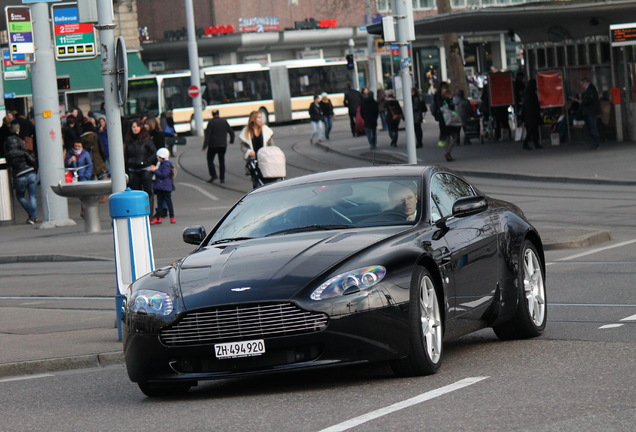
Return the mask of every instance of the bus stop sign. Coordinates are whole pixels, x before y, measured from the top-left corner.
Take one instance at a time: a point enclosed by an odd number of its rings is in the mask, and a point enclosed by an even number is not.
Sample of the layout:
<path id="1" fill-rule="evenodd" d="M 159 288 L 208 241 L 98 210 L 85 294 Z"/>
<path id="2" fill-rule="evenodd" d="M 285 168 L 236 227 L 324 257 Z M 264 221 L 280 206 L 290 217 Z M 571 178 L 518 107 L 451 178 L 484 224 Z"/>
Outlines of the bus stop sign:
<path id="1" fill-rule="evenodd" d="M 195 98 L 200 95 L 199 89 L 200 88 L 194 85 L 192 85 L 188 87 L 188 94 L 191 98 Z"/>

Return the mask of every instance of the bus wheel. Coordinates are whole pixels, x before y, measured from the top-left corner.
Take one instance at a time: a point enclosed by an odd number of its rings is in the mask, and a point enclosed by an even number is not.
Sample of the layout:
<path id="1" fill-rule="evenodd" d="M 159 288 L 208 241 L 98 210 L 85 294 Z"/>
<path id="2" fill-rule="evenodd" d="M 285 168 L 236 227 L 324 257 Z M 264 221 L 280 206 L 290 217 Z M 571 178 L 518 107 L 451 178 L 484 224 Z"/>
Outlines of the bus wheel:
<path id="1" fill-rule="evenodd" d="M 259 111 L 262 115 L 263 119 L 263 124 L 268 125 L 269 123 L 269 114 L 266 108 L 262 107 L 259 110 Z"/>

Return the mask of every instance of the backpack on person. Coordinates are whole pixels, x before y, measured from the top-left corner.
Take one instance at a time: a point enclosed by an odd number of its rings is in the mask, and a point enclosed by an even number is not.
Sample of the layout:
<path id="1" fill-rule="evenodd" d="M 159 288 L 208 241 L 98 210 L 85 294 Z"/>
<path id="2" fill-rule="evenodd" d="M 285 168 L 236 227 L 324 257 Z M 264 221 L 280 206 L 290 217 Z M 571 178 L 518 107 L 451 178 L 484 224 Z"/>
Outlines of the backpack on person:
<path id="1" fill-rule="evenodd" d="M 177 172 L 175 165 L 171 162 L 170 163 L 170 176 L 172 179 L 176 178 Z"/>

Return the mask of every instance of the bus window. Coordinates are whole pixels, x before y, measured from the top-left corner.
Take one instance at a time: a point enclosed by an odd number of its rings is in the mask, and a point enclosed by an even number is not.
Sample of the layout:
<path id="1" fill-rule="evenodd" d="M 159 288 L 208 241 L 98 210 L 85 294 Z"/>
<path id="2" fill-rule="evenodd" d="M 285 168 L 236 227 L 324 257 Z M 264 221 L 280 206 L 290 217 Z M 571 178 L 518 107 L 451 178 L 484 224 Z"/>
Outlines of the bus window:
<path id="1" fill-rule="evenodd" d="M 190 76 L 182 76 L 178 77 L 164 77 L 162 83 L 162 88 L 165 105 L 165 110 L 172 110 L 182 108 L 192 107 L 192 99 L 184 89 L 187 89 L 190 85 Z"/>
<path id="2" fill-rule="evenodd" d="M 126 103 L 124 107 L 124 115 L 129 118 L 134 117 L 139 117 L 143 115 L 151 115 L 156 116 L 159 114 L 158 95 L 158 87 L 156 78 L 152 77 L 151 78 L 131 79 L 128 82 L 128 95 Z"/>
<path id="3" fill-rule="evenodd" d="M 346 83 L 350 80 L 350 73 L 345 64 L 331 65 L 294 68 L 289 68 L 289 77 L 291 96 L 294 97 L 315 95 L 323 92 L 332 93 L 344 93 L 347 89 Z"/>
<path id="4" fill-rule="evenodd" d="M 269 71 L 253 71 L 248 72 L 209 74 L 205 76 L 206 94 L 206 99 L 210 105 L 213 105 L 242 102 L 272 99 L 272 95 L 271 86 L 269 78 Z"/>

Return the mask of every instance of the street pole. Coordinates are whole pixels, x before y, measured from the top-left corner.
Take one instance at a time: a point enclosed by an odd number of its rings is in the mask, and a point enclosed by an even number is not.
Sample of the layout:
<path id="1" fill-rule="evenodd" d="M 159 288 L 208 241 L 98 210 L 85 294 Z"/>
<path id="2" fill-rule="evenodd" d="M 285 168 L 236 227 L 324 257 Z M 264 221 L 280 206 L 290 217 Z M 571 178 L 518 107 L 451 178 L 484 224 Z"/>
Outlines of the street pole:
<path id="1" fill-rule="evenodd" d="M 358 76 L 358 72 L 357 63 L 355 57 L 355 43 L 353 39 L 354 38 L 350 38 L 348 42 L 349 49 L 349 53 L 352 57 L 353 61 L 352 78 L 352 85 L 355 90 L 360 91 L 359 81 Z"/>
<path id="2" fill-rule="evenodd" d="M 406 7 L 405 2 L 410 0 L 394 0 L 394 11 L 398 20 L 397 25 L 397 42 L 400 48 L 400 73 L 402 85 L 404 110 L 404 115 L 406 138 L 407 155 L 409 164 L 417 164 L 414 124 L 413 109 L 411 94 L 412 84 L 410 73 L 411 60 L 408 54 L 408 33 L 409 19 L 412 23 L 412 10 Z"/>
<path id="3" fill-rule="evenodd" d="M 189 63 L 191 74 L 191 85 L 200 89 L 197 96 L 192 98 L 194 107 L 195 133 L 196 136 L 203 136 L 202 96 L 200 87 L 201 85 L 200 80 L 198 51 L 195 27 L 193 4 L 192 0 L 185 0 L 188 41 L 188 49 Z"/>
<path id="4" fill-rule="evenodd" d="M 36 137 L 38 149 L 40 189 L 41 193 L 44 218 L 40 228 L 51 228 L 76 224 L 69 216 L 67 199 L 54 193 L 51 187 L 57 185 L 60 180 L 64 178 L 63 148 L 57 88 L 56 69 L 52 45 L 48 3 L 34 3 L 31 7 L 33 19 L 33 34 L 37 61 L 31 65 L 31 77 Z"/>
<path id="5" fill-rule="evenodd" d="M 4 119 L 6 115 L 6 111 L 4 95 L 4 76 L 0 76 L 0 118 Z"/>
<path id="6" fill-rule="evenodd" d="M 111 1 L 97 1 L 98 23 L 95 27 L 99 30 L 99 36 L 101 48 L 102 76 L 104 91 L 104 98 L 106 114 L 110 156 L 112 189 L 113 193 L 124 191 L 127 183 L 125 169 L 121 120 L 121 113 L 117 91 L 117 76 L 115 52 L 114 23 L 113 5 Z"/>
<path id="7" fill-rule="evenodd" d="M 376 96 L 375 99 L 377 100 L 376 67 L 375 62 L 376 57 L 375 54 L 375 41 L 373 35 L 367 33 L 367 56 L 368 60 L 369 80 L 369 90 Z M 365 0 L 365 6 L 366 22 L 367 28 L 372 24 L 371 9 L 371 0 Z"/>

